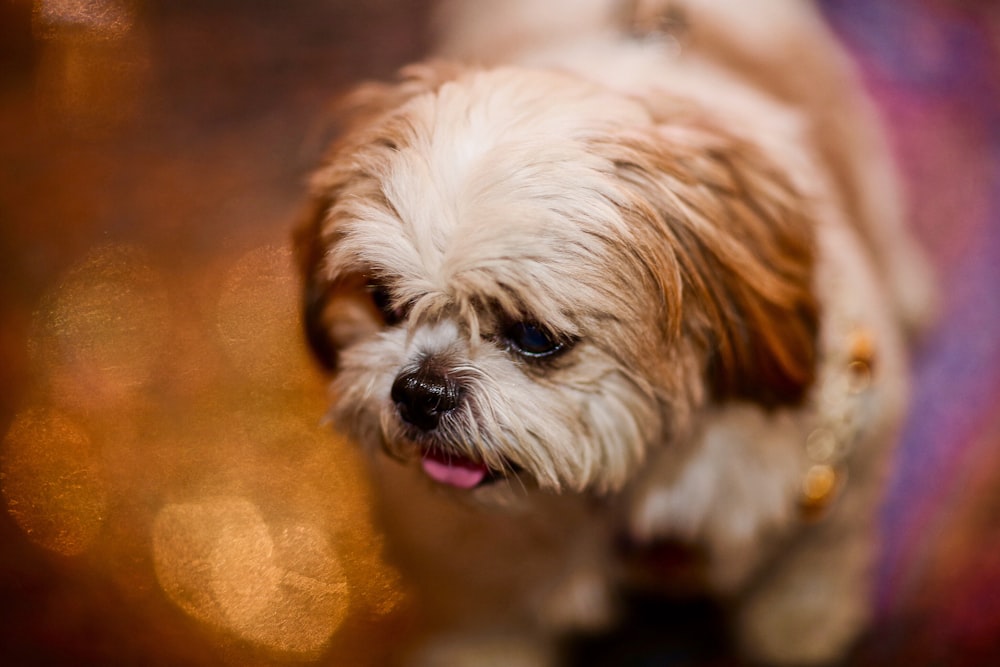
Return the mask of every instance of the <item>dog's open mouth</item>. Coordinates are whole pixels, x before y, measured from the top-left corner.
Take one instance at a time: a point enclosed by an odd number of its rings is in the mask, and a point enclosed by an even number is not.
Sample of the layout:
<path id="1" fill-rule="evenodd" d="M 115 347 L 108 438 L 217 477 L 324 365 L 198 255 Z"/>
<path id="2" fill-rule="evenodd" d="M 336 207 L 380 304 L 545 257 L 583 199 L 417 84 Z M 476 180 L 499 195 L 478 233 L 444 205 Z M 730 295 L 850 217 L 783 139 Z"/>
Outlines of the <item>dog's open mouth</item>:
<path id="1" fill-rule="evenodd" d="M 427 476 L 436 482 L 461 489 L 471 489 L 497 481 L 503 477 L 504 473 L 491 468 L 484 463 L 436 449 L 425 449 L 421 455 L 421 468 Z"/>

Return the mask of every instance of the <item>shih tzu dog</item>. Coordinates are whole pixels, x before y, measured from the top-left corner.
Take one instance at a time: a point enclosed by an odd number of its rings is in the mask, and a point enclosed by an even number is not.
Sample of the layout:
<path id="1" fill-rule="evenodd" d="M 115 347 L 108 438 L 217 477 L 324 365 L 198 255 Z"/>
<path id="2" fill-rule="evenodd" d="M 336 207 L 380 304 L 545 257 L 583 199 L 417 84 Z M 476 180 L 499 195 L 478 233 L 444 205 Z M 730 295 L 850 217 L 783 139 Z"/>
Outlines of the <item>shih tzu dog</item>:
<path id="1" fill-rule="evenodd" d="M 616 590 L 658 583 L 639 562 L 647 546 L 682 543 L 701 565 L 695 582 L 727 605 L 735 644 L 748 660 L 774 664 L 822 664 L 841 659 L 868 624 L 877 511 L 886 461 L 905 409 L 907 344 L 927 316 L 931 290 L 922 260 L 905 232 L 888 151 L 850 66 L 812 6 L 801 0 L 548 0 L 486 0 L 445 4 L 440 59 L 404 68 L 398 84 L 364 84 L 346 101 L 341 136 L 312 181 L 310 211 L 295 235 L 304 284 L 306 329 L 317 358 L 331 373 L 332 421 L 369 452 L 390 556 L 417 589 L 424 640 L 409 658 L 415 664 L 549 664 L 559 635 L 604 627 L 615 618 Z"/>

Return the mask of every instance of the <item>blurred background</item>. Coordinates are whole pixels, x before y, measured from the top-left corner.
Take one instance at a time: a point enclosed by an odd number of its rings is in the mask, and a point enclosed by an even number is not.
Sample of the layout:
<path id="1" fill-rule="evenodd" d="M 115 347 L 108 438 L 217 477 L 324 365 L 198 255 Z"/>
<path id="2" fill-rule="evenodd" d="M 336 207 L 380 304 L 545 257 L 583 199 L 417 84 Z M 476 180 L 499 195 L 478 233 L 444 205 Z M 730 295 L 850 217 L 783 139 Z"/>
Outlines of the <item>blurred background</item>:
<path id="1" fill-rule="evenodd" d="M 302 201 L 304 180 L 330 137 L 329 107 L 338 92 L 360 79 L 385 76 L 429 49 L 427 0 L 296 0 L 0 0 L 0 527 L 0 662 L 13 665 L 276 665 L 295 664 L 380 665 L 414 615 L 397 574 L 382 561 L 356 454 L 321 424 L 325 391 L 300 342 L 288 236 Z M 916 397 L 883 515 L 885 547 L 878 574 L 878 626 L 858 650 L 855 665 L 979 665 L 1000 661 L 1000 5 L 990 0 L 823 0 L 824 11 L 853 54 L 884 113 L 911 200 L 911 222 L 943 279 L 944 313 L 916 358 Z M 671 657 L 654 642 L 634 664 L 695 664 L 697 657 Z"/>

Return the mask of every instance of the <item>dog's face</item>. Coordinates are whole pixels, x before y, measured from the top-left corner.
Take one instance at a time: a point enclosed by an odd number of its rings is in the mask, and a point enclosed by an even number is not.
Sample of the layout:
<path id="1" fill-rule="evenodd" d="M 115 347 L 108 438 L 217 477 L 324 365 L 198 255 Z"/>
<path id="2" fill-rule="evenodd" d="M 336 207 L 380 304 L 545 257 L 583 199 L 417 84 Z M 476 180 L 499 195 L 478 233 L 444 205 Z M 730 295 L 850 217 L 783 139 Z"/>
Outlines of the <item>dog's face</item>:
<path id="1" fill-rule="evenodd" d="M 811 289 L 811 233 L 796 194 L 763 152 L 702 120 L 664 121 L 641 103 L 563 75 L 512 69 L 477 71 L 428 67 L 415 69 L 398 88 L 368 88 L 357 96 L 359 112 L 313 182 L 314 204 L 296 239 L 305 282 L 307 334 L 318 357 L 333 373 L 333 420 L 360 442 L 420 467 L 432 481 L 466 490 L 511 478 L 547 489 L 611 491 L 623 485 L 649 450 L 683 433 L 692 414 L 706 401 L 749 399 L 771 406 L 798 402 L 812 380 L 816 315 Z"/>

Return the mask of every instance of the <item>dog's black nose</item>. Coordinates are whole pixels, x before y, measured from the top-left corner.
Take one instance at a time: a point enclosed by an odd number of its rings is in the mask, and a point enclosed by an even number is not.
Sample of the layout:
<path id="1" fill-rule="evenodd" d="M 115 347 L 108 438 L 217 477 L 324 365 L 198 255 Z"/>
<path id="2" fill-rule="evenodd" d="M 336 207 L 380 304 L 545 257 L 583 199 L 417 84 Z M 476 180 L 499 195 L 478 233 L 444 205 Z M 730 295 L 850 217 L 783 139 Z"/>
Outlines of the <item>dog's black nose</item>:
<path id="1" fill-rule="evenodd" d="M 423 367 L 401 373 L 394 381 L 391 391 L 391 398 L 396 405 L 401 418 L 408 423 L 424 431 L 430 431 L 437 427 L 441 416 L 458 407 L 460 396 L 460 385 L 445 374 Z"/>

